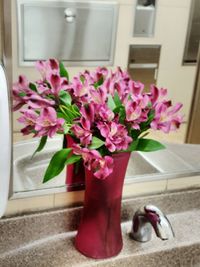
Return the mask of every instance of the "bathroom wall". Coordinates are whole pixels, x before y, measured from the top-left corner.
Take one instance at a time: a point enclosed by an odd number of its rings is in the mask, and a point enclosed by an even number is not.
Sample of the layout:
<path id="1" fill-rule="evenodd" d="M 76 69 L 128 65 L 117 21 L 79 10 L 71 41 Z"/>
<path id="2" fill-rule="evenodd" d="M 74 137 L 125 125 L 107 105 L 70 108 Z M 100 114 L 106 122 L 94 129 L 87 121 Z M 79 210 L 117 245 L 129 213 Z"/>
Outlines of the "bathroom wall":
<path id="1" fill-rule="evenodd" d="M 134 8 L 137 0 L 119 0 L 120 5 L 117 38 L 114 65 L 119 66 L 123 68 L 127 67 L 129 47 L 130 44 L 158 44 L 162 45 L 158 76 L 158 86 L 164 86 L 169 88 L 170 97 L 175 101 L 180 101 L 184 103 L 184 107 L 185 119 L 187 120 L 189 112 L 192 96 L 195 73 L 195 66 L 182 66 L 182 60 L 186 35 L 190 4 L 191 0 L 158 0 L 158 5 L 155 30 L 155 36 L 151 38 L 132 38 L 134 15 Z M 83 191 L 78 192 L 62 193 L 24 199 L 14 199 L 9 200 L 6 215 L 45 209 L 49 209 L 77 204 L 83 202 Z M 200 186 L 200 176 L 193 177 L 177 178 L 170 180 L 155 181 L 142 183 L 137 182 L 130 185 L 126 185 L 124 189 L 124 196 L 129 197 L 152 193 L 161 193 L 170 190 L 182 189 Z M 38 75 L 32 67 L 24 68 L 18 66 L 17 35 L 16 10 L 15 1 L 12 0 L 12 30 L 13 80 L 16 80 L 19 74 L 24 73 L 31 79 L 35 79 Z M 71 77 L 83 68 L 73 67 L 68 68 Z M 19 126 L 16 122 L 13 129 L 19 132 Z M 180 137 L 182 143 L 184 138 Z M 185 126 L 183 136 L 186 129 Z"/>

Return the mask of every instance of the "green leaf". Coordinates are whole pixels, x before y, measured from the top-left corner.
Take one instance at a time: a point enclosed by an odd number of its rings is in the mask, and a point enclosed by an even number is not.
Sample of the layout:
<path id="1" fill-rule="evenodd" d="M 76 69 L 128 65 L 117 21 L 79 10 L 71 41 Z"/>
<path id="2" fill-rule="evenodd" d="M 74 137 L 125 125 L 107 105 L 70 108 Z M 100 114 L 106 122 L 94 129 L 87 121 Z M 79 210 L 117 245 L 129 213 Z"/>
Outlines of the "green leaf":
<path id="1" fill-rule="evenodd" d="M 149 129 L 150 128 L 150 124 L 153 120 L 155 116 L 155 111 L 154 110 L 150 110 L 150 112 L 149 112 L 147 121 L 140 124 L 140 129 L 141 129 L 140 133 L 145 131 Z"/>
<path id="2" fill-rule="evenodd" d="M 136 140 L 141 133 L 140 130 L 132 129 L 131 130 L 131 138 L 132 136 L 133 140 Z"/>
<path id="3" fill-rule="evenodd" d="M 27 93 L 21 92 L 17 95 L 20 97 L 23 97 L 27 95 L 25 94 Z"/>
<path id="4" fill-rule="evenodd" d="M 151 110 L 148 115 L 148 119 L 147 123 L 150 124 L 153 120 L 155 116 L 155 110 Z"/>
<path id="5" fill-rule="evenodd" d="M 60 76 L 63 77 L 67 78 L 68 82 L 69 80 L 69 75 L 66 69 L 65 68 L 64 64 L 61 62 L 59 64 L 60 72 Z"/>
<path id="6" fill-rule="evenodd" d="M 75 163 L 81 159 L 82 157 L 79 155 L 74 155 L 74 154 L 68 158 L 66 162 L 66 165 L 74 164 Z"/>
<path id="7" fill-rule="evenodd" d="M 66 116 L 61 112 L 57 112 L 57 118 L 62 118 L 66 119 Z"/>
<path id="8" fill-rule="evenodd" d="M 127 150 L 127 151 L 131 152 L 137 150 L 137 146 L 138 146 L 139 139 L 132 141 Z"/>
<path id="9" fill-rule="evenodd" d="M 65 148 L 55 153 L 52 158 L 49 164 L 44 176 L 43 183 L 44 183 L 50 180 L 59 174 L 64 168 L 66 164 L 68 155 L 69 155 L 72 149 L 70 148 Z"/>
<path id="10" fill-rule="evenodd" d="M 90 150 L 95 149 L 96 149 L 102 146 L 102 144 L 103 146 L 105 142 L 102 140 L 94 136 L 93 135 L 91 146 L 90 144 L 89 149 L 92 149 Z"/>
<path id="11" fill-rule="evenodd" d="M 160 150 L 165 148 L 165 146 L 159 142 L 151 139 L 146 139 L 140 138 L 139 140 L 138 138 L 138 142 L 137 149 L 135 150 L 139 151 L 148 152 Z"/>
<path id="12" fill-rule="evenodd" d="M 37 88 L 35 84 L 33 83 L 29 83 L 29 88 L 33 91 L 37 92 Z"/>
<path id="13" fill-rule="evenodd" d="M 72 99 L 69 93 L 63 90 L 62 89 L 59 93 L 59 97 L 61 102 L 66 105 L 71 105 Z"/>
<path id="14" fill-rule="evenodd" d="M 119 120 L 121 124 L 124 124 L 124 119 L 125 121 L 126 115 L 125 108 L 123 107 L 121 107 L 119 111 Z"/>
<path id="15" fill-rule="evenodd" d="M 64 122 L 64 127 L 63 125 L 64 130 L 64 134 L 67 134 L 69 131 L 71 127 L 65 123 Z"/>
<path id="16" fill-rule="evenodd" d="M 80 79 L 82 83 L 83 84 L 84 84 L 85 78 L 82 74 L 80 77 Z"/>
<path id="17" fill-rule="evenodd" d="M 109 93 L 108 98 L 107 104 L 110 109 L 113 110 L 117 107 L 116 106 L 112 96 L 111 96 Z"/>
<path id="18" fill-rule="evenodd" d="M 36 153 L 41 151 L 44 147 L 47 141 L 47 136 L 43 136 L 40 140 L 39 144 L 37 148 L 33 154 L 31 158 L 33 158 Z"/>
<path id="19" fill-rule="evenodd" d="M 77 108 L 76 104 L 73 104 L 71 107 L 73 112 L 77 114 L 77 116 L 80 116 L 80 112 L 78 106 Z"/>
<path id="20" fill-rule="evenodd" d="M 115 91 L 114 97 L 114 101 L 117 107 L 122 105 L 120 98 L 117 91 Z"/>
<path id="21" fill-rule="evenodd" d="M 102 85 L 104 81 L 103 76 L 101 76 L 101 78 L 95 83 L 94 84 L 95 89 L 96 88 Z"/>
<path id="22" fill-rule="evenodd" d="M 115 114 L 119 113 L 120 110 L 122 106 L 117 106 L 119 107 L 115 107 L 113 110 L 113 111 Z"/>
<path id="23" fill-rule="evenodd" d="M 59 107 L 59 111 L 56 113 L 60 116 L 58 117 L 63 117 L 66 121 L 66 122 L 71 124 L 73 121 L 75 117 L 76 119 L 77 115 L 73 113 L 72 106 L 68 105 L 60 105 Z M 61 115 L 62 114 L 64 115 Z"/>

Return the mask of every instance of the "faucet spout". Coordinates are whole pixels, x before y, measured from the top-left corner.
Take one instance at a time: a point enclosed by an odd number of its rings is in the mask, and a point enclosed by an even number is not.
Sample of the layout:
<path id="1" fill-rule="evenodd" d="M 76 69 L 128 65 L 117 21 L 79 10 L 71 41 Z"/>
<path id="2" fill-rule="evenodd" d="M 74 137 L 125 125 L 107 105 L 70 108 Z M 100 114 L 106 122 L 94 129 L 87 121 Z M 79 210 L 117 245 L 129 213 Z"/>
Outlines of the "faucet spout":
<path id="1" fill-rule="evenodd" d="M 174 236 L 174 232 L 170 223 L 168 219 L 163 213 L 162 211 L 155 206 L 151 205 L 147 205 L 143 207 L 139 209 L 138 209 L 133 218 L 133 223 L 131 235 L 132 238 L 140 242 L 146 242 L 150 240 L 151 238 L 152 232 L 152 228 L 153 228 L 157 236 L 158 237 L 163 240 L 167 240 L 173 238 Z"/>

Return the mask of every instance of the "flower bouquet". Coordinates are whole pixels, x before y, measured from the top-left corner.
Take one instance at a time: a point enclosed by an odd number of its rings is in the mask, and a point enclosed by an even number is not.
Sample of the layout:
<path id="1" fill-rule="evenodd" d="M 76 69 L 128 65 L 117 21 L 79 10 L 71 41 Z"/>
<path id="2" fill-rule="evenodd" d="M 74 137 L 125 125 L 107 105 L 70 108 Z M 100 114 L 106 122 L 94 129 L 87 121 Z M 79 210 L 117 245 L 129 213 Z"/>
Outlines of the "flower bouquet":
<path id="1" fill-rule="evenodd" d="M 42 77 L 34 82 L 29 82 L 25 76 L 21 75 L 18 81 L 13 86 L 14 110 L 20 110 L 21 116 L 18 121 L 26 126 L 20 131 L 25 135 L 31 134 L 35 137 L 40 137 L 40 143 L 34 154 L 42 150 L 46 144 L 47 138 L 59 134 L 70 136 L 73 141 L 70 147 L 60 149 L 54 154 L 44 175 L 43 182 L 46 182 L 58 175 L 66 165 L 83 162 L 85 168 L 86 180 L 85 206 L 82 220 L 76 240 L 76 247 L 84 254 L 96 258 L 109 257 L 119 252 L 121 248 L 121 234 L 116 235 L 117 241 L 110 232 L 114 226 L 108 226 L 108 216 L 110 223 L 114 220 L 114 224 L 119 224 L 120 220 L 120 206 L 122 186 L 129 157 L 132 151 L 156 151 L 165 147 L 157 141 L 146 138 L 149 129 L 158 130 L 168 133 L 177 129 L 183 120 L 182 116 L 178 113 L 182 106 L 179 102 L 173 106 L 171 101 L 167 99 L 167 89 L 159 89 L 153 84 L 148 92 L 144 92 L 144 85 L 131 79 L 127 72 L 123 71 L 118 67 L 115 72 L 99 66 L 95 71 L 85 71 L 75 76 L 70 82 L 68 73 L 63 64 L 55 59 L 44 61 L 37 61 L 36 66 Z M 99 235 L 106 236 L 111 239 L 111 244 L 105 247 L 105 238 L 101 243 Z M 93 228 L 92 217 L 96 219 L 94 224 L 104 225 L 100 230 Z M 93 233 L 92 238 L 85 235 L 89 231 Z M 115 204 L 117 199 L 120 204 Z"/>

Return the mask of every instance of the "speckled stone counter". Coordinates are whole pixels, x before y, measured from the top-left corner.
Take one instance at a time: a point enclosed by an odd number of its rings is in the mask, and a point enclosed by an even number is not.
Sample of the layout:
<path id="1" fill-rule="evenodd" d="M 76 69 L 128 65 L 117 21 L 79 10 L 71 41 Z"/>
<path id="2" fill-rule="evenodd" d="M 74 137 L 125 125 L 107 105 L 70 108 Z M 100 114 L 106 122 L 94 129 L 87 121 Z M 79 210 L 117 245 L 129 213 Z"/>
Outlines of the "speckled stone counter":
<path id="1" fill-rule="evenodd" d="M 73 245 L 77 227 L 80 217 L 81 207 L 40 213 L 27 215 L 11 218 L 0 219 L 0 267 L 44 267 L 95 266 L 128 266 L 139 267 L 180 266 L 187 267 L 191 266 L 200 267 L 200 190 L 191 190 L 182 192 L 166 194 L 123 200 L 122 211 L 122 226 L 124 246 L 120 254 L 116 257 L 105 260 L 95 260 L 87 258 L 76 251 Z M 136 209 L 145 204 L 153 204 L 158 206 L 161 210 L 167 214 L 175 233 L 175 238 L 167 241 L 162 241 L 154 235 L 151 241 L 145 243 L 141 243 L 131 240 L 128 235 L 131 227 L 131 219 Z"/>

